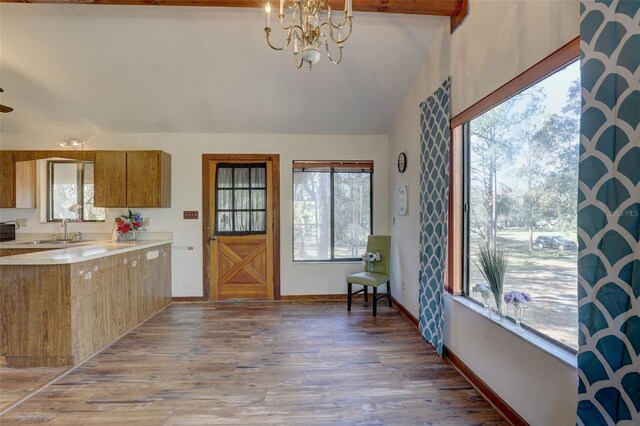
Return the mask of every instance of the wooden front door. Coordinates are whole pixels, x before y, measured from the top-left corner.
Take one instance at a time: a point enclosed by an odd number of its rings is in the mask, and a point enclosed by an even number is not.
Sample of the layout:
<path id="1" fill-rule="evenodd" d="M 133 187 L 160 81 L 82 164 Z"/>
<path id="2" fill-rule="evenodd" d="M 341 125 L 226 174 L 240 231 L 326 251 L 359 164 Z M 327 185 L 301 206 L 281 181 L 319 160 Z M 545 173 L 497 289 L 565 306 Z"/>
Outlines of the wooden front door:
<path id="1" fill-rule="evenodd" d="M 277 179 L 279 171 L 277 156 L 254 155 L 204 155 L 207 177 L 204 188 L 207 201 L 205 208 L 206 229 L 204 233 L 205 241 L 205 265 L 209 266 L 205 274 L 209 288 L 205 290 L 205 298 L 208 292 L 210 300 L 248 299 L 257 300 L 272 300 L 279 297 L 279 257 L 276 233 L 279 207 L 275 200 L 279 200 Z"/>

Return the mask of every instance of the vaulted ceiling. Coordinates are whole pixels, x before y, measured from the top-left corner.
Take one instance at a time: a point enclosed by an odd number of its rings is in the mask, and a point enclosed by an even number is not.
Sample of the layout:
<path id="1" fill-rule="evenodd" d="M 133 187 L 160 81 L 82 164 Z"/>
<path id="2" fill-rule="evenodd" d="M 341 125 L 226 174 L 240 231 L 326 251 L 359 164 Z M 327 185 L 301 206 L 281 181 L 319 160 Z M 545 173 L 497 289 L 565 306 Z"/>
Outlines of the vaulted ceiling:
<path id="1" fill-rule="evenodd" d="M 332 65 L 325 56 L 312 70 L 295 68 L 291 51 L 277 52 L 267 47 L 264 37 L 264 15 L 261 9 L 27 4 L 1 3 L 0 8 L 0 85 L 4 90 L 1 103 L 15 108 L 11 114 L 0 114 L 0 131 L 85 135 L 114 132 L 178 132 L 372 134 L 387 133 L 399 105 L 432 44 L 434 33 L 449 25 L 449 17 L 444 17 L 356 12 L 352 38 L 346 43 L 342 65 Z"/>

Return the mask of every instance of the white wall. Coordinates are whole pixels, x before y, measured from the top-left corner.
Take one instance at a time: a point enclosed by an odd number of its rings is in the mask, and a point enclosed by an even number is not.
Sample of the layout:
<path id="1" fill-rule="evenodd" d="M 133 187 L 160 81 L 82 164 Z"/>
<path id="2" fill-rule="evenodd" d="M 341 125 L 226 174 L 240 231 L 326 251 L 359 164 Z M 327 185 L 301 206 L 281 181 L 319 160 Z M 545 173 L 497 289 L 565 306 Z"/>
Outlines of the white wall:
<path id="1" fill-rule="evenodd" d="M 388 144 L 386 135 L 345 136 L 335 135 L 187 134 L 155 134 L 134 133 L 130 134 L 103 134 L 91 140 L 85 149 L 159 149 L 172 154 L 172 207 L 168 209 L 139 209 L 151 221 L 150 232 L 174 232 L 173 268 L 173 296 L 202 296 L 202 261 L 201 220 L 182 220 L 182 210 L 198 210 L 202 218 L 202 153 L 267 153 L 280 154 L 281 170 L 280 176 L 281 242 L 281 295 L 346 293 L 345 276 L 361 269 L 360 263 L 292 263 L 292 176 L 291 165 L 293 160 L 374 160 L 374 233 L 385 234 L 389 233 L 388 172 Z M 1 135 L 0 149 L 56 149 L 56 143 L 62 136 L 5 133 Z M 28 226 L 17 232 L 60 232 L 56 224 L 40 224 L 37 209 L 1 209 L 0 221 L 24 217 L 28 218 Z M 69 224 L 71 232 L 111 232 L 112 218 L 121 214 L 122 210 L 109 208 L 107 221 L 103 224 Z M 194 251 L 175 249 L 193 245 Z"/>
<path id="2" fill-rule="evenodd" d="M 427 58 L 420 68 L 417 76 L 410 88 L 396 116 L 393 127 L 389 135 L 389 163 L 392 241 L 393 253 L 391 272 L 392 295 L 417 317 L 418 307 L 419 235 L 420 223 L 419 219 L 420 209 L 419 201 L 420 161 L 419 142 L 420 144 L 419 105 L 449 76 L 450 62 L 450 48 L 449 21 L 444 19 L 433 41 L 433 45 Z M 401 186 L 408 186 L 408 213 L 405 217 L 398 215 L 398 191 Z M 399 173 L 397 169 L 397 160 L 399 152 L 406 152 L 407 166 L 405 173 Z"/>
<path id="3" fill-rule="evenodd" d="M 451 45 L 452 107 L 452 116 L 456 115 L 486 96 L 579 35 L 579 0 L 475 0 L 471 2 L 471 13 L 453 35 Z"/>
<path id="4" fill-rule="evenodd" d="M 452 76 L 452 116 L 462 111 L 550 54 L 577 36 L 579 32 L 579 4 L 577 0 L 535 0 L 501 1 L 477 0 L 471 2 L 471 14 L 451 37 L 445 25 L 434 41 L 434 46 L 406 96 L 389 135 L 389 157 L 392 233 L 395 257 L 391 271 L 395 296 L 413 315 L 418 316 L 419 228 L 419 166 L 420 154 L 419 103 L 432 94 L 448 75 Z M 488 385 L 527 421 L 534 425 L 574 425 L 577 399 L 577 374 L 575 369 L 503 328 L 499 327 L 448 296 L 445 300 L 445 344 Z M 402 184 L 409 187 L 409 216 L 397 216 L 397 190 Z M 395 164 L 400 151 L 406 152 L 408 163 L 406 174 L 398 173 Z"/>

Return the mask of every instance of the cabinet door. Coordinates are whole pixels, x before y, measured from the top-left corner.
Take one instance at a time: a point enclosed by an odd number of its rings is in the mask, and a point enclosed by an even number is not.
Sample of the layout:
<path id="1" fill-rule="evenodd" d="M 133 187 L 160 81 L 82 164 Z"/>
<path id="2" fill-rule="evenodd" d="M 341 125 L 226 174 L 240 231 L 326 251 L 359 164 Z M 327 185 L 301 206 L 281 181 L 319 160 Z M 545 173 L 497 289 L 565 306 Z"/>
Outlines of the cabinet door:
<path id="1" fill-rule="evenodd" d="M 30 161 L 20 161 L 15 163 L 15 207 L 20 208 L 37 208 L 37 163 L 34 159 Z"/>
<path id="2" fill-rule="evenodd" d="M 161 207 L 161 188 L 160 151 L 131 151 L 127 153 L 127 205 L 130 207 Z"/>
<path id="3" fill-rule="evenodd" d="M 13 153 L 9 151 L 0 151 L 0 208 L 16 208 L 15 187 L 15 165 Z"/>
<path id="4" fill-rule="evenodd" d="M 98 207 L 127 207 L 127 155 L 126 151 L 96 151 L 94 163 L 94 205 Z"/>

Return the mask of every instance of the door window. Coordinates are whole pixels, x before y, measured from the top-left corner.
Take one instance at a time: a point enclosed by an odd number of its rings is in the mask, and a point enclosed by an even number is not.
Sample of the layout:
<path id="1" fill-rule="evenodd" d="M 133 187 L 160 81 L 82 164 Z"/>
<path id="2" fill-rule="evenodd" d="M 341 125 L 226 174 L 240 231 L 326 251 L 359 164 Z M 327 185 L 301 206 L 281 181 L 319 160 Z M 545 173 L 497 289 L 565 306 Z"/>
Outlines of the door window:
<path id="1" fill-rule="evenodd" d="M 216 235 L 233 235 L 266 234 L 266 163 L 248 164 L 222 163 L 217 165 L 216 176 Z"/>

